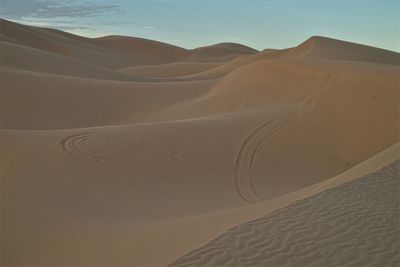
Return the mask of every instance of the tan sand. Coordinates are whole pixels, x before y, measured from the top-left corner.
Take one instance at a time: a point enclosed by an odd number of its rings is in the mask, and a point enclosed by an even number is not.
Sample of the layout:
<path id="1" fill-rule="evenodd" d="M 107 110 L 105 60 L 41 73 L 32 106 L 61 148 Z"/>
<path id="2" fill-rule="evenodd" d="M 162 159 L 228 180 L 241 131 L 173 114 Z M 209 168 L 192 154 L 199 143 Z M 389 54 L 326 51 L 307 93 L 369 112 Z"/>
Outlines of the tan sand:
<path id="1" fill-rule="evenodd" d="M 247 266 L 251 267 L 262 266 L 269 267 L 282 266 L 286 267 L 309 266 L 398 266 L 400 262 L 399 244 L 400 240 L 400 233 L 398 213 L 399 204 L 398 191 L 400 187 L 400 159 L 379 171 L 297 202 L 258 219 L 233 228 L 211 241 L 203 247 L 193 251 L 168 266 Z"/>
<path id="2" fill-rule="evenodd" d="M 3 69 L 0 73 L 2 84 L 2 95 L 3 99 L 2 110 L 7 115 L 2 120 L 1 124 L 3 128 L 16 129 L 58 129 L 113 125 L 141 121 L 146 116 L 174 104 L 190 101 L 194 97 L 201 95 L 208 91 L 208 86 L 213 84 L 213 81 L 194 81 L 174 83 L 134 82 L 92 79 L 83 79 L 79 77 L 72 77 L 23 71 L 12 69 Z"/>
<path id="3" fill-rule="evenodd" d="M 178 78 L 178 77 L 191 75 L 209 70 L 215 68 L 221 64 L 219 63 L 212 63 L 190 62 L 178 62 L 174 63 L 159 65 L 148 65 L 136 66 L 125 68 L 120 69 L 119 71 L 133 75 L 145 77 L 170 78 Z"/>
<path id="4" fill-rule="evenodd" d="M 1 61 L 1 99 L 2 191 L 2 249 L 4 266 L 164 266 L 232 227 L 366 173 L 345 174 L 349 169 L 374 171 L 384 163 L 390 163 L 398 154 L 399 130 L 399 53 L 315 36 L 296 48 L 259 52 L 238 44 L 222 44 L 190 50 L 139 38 L 112 36 L 93 39 L 81 37 L 54 30 L 21 25 L 1 20 L 1 26 Z"/>

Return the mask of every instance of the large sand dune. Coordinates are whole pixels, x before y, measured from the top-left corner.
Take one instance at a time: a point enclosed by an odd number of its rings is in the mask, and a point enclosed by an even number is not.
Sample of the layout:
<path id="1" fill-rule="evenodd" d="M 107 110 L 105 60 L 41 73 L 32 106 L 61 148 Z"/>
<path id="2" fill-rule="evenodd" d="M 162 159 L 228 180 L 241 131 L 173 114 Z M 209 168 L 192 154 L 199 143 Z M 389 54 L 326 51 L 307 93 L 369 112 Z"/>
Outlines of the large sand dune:
<path id="1" fill-rule="evenodd" d="M 258 219 L 233 228 L 201 248 L 196 250 L 168 266 L 252 266 L 294 266 L 397 266 L 400 262 L 399 246 L 400 238 L 400 230 L 397 217 L 399 204 L 398 191 L 400 184 L 400 160 L 395 162 L 379 171 L 290 205 Z"/>
<path id="2" fill-rule="evenodd" d="M 199 247 L 230 228 L 307 197 L 376 170 L 398 158 L 400 77 L 399 53 L 322 37 L 313 37 L 296 47 L 282 50 L 266 50 L 259 52 L 243 45 L 226 43 L 189 50 L 145 39 L 120 36 L 109 36 L 91 39 L 54 30 L 22 25 L 2 20 L 0 26 L 1 130 L 2 185 L 1 189 L 2 259 L 3 266 L 163 266 Z M 188 255 L 211 261 L 220 254 L 199 251 Z M 382 194 L 391 192 L 389 181 L 382 184 Z M 330 193 L 323 193 L 316 198 L 326 201 Z M 233 255 L 239 260 L 242 251 L 232 250 Z M 375 186 L 374 182 L 362 184 L 367 188 Z M 260 241 L 253 246 L 269 247 Z M 345 192 L 356 192 L 352 185 Z M 262 226 L 258 231 L 268 235 Z M 237 229 L 247 229 L 245 223 Z M 390 216 L 390 209 L 383 215 Z"/>

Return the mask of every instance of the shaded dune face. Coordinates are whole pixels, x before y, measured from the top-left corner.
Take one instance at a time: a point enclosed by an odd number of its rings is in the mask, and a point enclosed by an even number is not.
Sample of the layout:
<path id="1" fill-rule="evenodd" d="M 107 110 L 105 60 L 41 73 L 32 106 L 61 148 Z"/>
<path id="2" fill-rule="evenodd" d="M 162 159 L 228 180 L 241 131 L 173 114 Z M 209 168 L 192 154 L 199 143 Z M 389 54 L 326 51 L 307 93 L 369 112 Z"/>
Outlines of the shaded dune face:
<path id="1" fill-rule="evenodd" d="M 395 266 L 400 260 L 397 247 L 400 233 L 395 216 L 397 209 L 396 188 L 400 187 L 400 161 L 396 161 L 378 172 L 362 177 L 352 182 L 324 192 L 298 202 L 253 221 L 241 225 L 231 229 L 206 245 L 177 260 L 168 266 L 263 266 L 297 266 L 301 265 L 332 266 L 336 265 L 345 266 Z"/>
<path id="2" fill-rule="evenodd" d="M 51 29 L 33 27 L 0 20 L 0 75 L 2 160 L 4 164 L 2 182 L 2 232 L 5 266 L 164 266 L 210 240 L 229 228 L 264 214 L 260 205 L 271 205 L 278 199 L 323 182 L 352 168 L 399 142 L 399 114 L 400 84 L 399 53 L 323 37 L 313 37 L 294 48 L 258 51 L 239 44 L 224 43 L 190 50 L 146 39 L 120 36 L 86 38 Z M 197 263 L 197 257 L 209 259 L 208 246 L 188 256 Z M 226 260 L 224 255 L 215 253 L 216 262 Z M 248 263 L 250 267 L 253 255 L 248 254 Z M 187 256 L 178 264 L 186 262 Z"/>

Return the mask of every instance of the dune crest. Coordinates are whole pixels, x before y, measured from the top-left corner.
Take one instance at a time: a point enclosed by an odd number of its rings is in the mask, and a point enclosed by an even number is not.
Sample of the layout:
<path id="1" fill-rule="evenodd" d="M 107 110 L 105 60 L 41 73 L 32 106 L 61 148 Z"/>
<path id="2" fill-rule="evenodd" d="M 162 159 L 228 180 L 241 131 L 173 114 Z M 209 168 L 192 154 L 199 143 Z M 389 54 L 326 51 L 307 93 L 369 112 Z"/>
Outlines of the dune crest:
<path id="1" fill-rule="evenodd" d="M 288 57 L 301 58 L 333 60 L 354 61 L 358 61 L 376 63 L 395 65 L 400 65 L 400 57 L 398 53 L 391 51 L 358 44 L 334 39 L 318 36 L 314 36 L 309 39 L 288 53 Z"/>

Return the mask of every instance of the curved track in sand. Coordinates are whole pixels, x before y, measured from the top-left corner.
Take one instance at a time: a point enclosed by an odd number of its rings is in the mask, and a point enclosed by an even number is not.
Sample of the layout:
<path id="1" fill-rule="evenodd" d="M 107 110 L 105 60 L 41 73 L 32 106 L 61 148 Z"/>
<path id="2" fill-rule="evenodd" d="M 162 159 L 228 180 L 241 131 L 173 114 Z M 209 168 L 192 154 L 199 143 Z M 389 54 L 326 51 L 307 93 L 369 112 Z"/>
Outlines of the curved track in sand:
<path id="1" fill-rule="evenodd" d="M 61 143 L 64 150 L 75 157 L 79 159 L 88 159 L 98 164 L 109 166 L 116 168 L 123 169 L 132 172 L 139 172 L 154 175 L 155 173 L 149 170 L 142 168 L 138 169 L 137 166 L 130 164 L 126 164 L 124 158 L 109 154 L 103 151 L 96 151 L 90 147 L 89 142 L 94 138 L 95 134 L 89 133 L 85 133 L 83 134 L 79 134 L 66 137 Z M 105 137 L 103 141 L 106 142 L 116 142 L 123 143 L 124 139 L 118 140 L 112 137 Z"/>
<path id="2" fill-rule="evenodd" d="M 317 90 L 311 94 L 300 104 L 299 109 L 299 115 L 304 115 L 311 112 L 319 102 L 323 99 L 329 88 L 333 86 L 339 81 L 341 74 L 340 72 L 339 72 L 328 75 L 326 78 L 318 88 L 318 90 Z"/>
<path id="3" fill-rule="evenodd" d="M 279 131 L 288 125 L 288 119 L 284 119 L 277 117 L 266 122 L 253 129 L 243 140 L 241 144 L 235 160 L 235 165 L 236 169 L 235 174 L 235 186 L 238 194 L 245 202 L 255 202 L 264 198 L 258 193 L 254 184 L 253 177 L 257 172 L 254 167 L 259 153 L 264 145 L 266 145 Z"/>
<path id="4" fill-rule="evenodd" d="M 66 137 L 60 143 L 64 151 L 79 159 L 86 159 L 95 162 L 95 163 L 128 171 L 134 174 L 144 174 L 156 176 L 165 176 L 180 175 L 185 169 L 189 168 L 200 169 L 204 171 L 218 173 L 228 175 L 232 172 L 232 168 L 224 164 L 196 154 L 187 152 L 187 153 L 178 152 L 170 150 L 164 152 L 163 148 L 157 145 L 144 145 L 137 141 L 131 139 L 127 136 L 102 136 L 92 133 L 83 133 Z M 166 168 L 165 166 L 149 165 L 147 159 L 142 155 L 153 155 L 159 152 L 170 164 Z M 125 148 L 125 152 L 114 153 L 106 152 L 106 149 L 98 149 L 94 143 L 90 144 L 96 140 L 104 144 L 108 144 L 112 147 L 118 145 Z M 138 154 L 142 161 L 134 160 L 138 158 Z M 130 148 L 129 152 L 126 152 L 126 147 Z"/>
<path id="5" fill-rule="evenodd" d="M 254 179 L 259 178 L 263 181 L 267 180 L 266 175 L 256 170 L 255 166 L 257 161 L 258 155 L 262 150 L 275 135 L 288 124 L 288 119 L 274 118 L 254 128 L 243 140 L 236 156 L 234 167 L 229 166 L 192 153 L 185 153 L 170 151 L 165 156 L 170 162 L 168 169 L 160 166 L 150 166 L 144 162 L 133 160 L 132 156 L 142 153 L 149 154 L 151 150 L 157 151 L 163 153 L 161 148 L 155 146 L 139 147 L 135 142 L 131 142 L 127 136 L 114 136 L 100 135 L 93 133 L 82 133 L 66 137 L 61 143 L 63 150 L 67 152 L 78 159 L 85 159 L 103 165 L 124 170 L 134 174 L 146 174 L 154 176 L 162 176 L 181 175 L 184 168 L 193 168 L 200 169 L 211 172 L 234 176 L 234 182 L 237 193 L 241 199 L 247 202 L 256 202 L 263 200 L 263 196 L 258 192 Z M 100 148 L 95 145 L 96 141 L 113 146 L 120 145 L 126 148 L 128 146 L 133 148 L 127 153 L 110 153 L 104 148 Z M 146 161 L 145 156 L 142 161 Z"/>
<path id="6" fill-rule="evenodd" d="M 399 244 L 400 240 L 399 215 L 400 159 L 390 165 L 376 172 L 295 203 L 256 220 L 233 228 L 209 243 L 172 263 L 170 267 L 198 266 L 207 267 L 228 266 L 239 267 L 270 267 L 327 266 L 372 266 L 398 266 L 400 262 Z"/>

